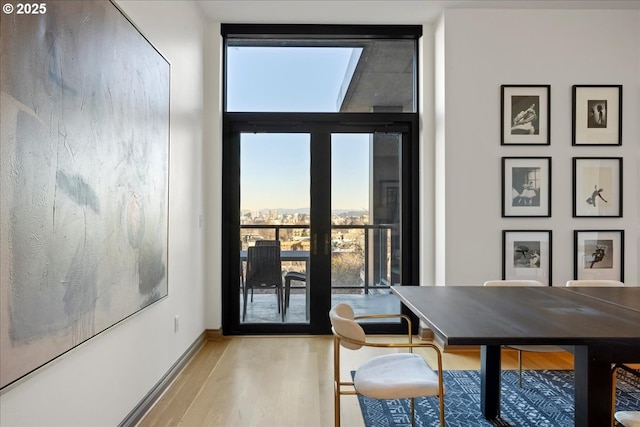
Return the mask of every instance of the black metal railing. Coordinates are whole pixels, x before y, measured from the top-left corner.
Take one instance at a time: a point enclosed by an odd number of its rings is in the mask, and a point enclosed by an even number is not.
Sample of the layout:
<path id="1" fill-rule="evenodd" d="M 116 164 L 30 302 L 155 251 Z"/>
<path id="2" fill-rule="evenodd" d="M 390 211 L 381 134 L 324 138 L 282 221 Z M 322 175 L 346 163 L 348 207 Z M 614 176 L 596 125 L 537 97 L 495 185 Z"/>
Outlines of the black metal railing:
<path id="1" fill-rule="evenodd" d="M 342 266 L 332 273 L 332 291 L 339 291 L 360 290 L 365 294 L 369 294 L 373 290 L 389 289 L 390 285 L 400 282 L 400 257 L 398 231 L 398 224 L 378 224 L 372 225 L 362 224 L 332 225 L 331 245 L 332 249 L 332 271 L 334 267 Z M 242 224 L 241 229 L 241 242 L 243 251 L 254 242 L 261 239 L 280 240 L 293 250 L 309 250 L 310 244 L 310 226 L 306 224 Z M 354 257 L 362 257 L 359 284 L 354 277 Z M 344 240 L 353 230 L 361 230 L 360 237 L 355 241 L 348 238 Z"/>

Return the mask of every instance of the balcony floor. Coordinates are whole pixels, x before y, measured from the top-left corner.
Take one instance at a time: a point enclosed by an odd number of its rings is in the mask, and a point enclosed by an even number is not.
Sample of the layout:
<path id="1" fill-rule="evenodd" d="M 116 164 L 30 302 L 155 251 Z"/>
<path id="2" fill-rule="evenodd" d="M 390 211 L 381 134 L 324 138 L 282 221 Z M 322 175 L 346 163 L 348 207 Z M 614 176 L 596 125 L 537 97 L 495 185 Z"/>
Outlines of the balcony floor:
<path id="1" fill-rule="evenodd" d="M 400 303 L 398 298 L 387 289 L 369 295 L 355 294 L 332 294 L 332 305 L 343 302 L 351 305 L 357 315 L 361 314 L 382 313 L 400 313 Z M 255 293 L 252 303 L 249 295 L 245 323 L 282 323 L 282 319 L 277 307 L 277 301 L 274 290 L 267 293 Z M 285 323 L 307 323 L 305 308 L 306 299 L 304 293 L 291 293 L 289 307 L 286 312 Z M 242 313 L 242 296 L 241 299 L 240 313 Z"/>

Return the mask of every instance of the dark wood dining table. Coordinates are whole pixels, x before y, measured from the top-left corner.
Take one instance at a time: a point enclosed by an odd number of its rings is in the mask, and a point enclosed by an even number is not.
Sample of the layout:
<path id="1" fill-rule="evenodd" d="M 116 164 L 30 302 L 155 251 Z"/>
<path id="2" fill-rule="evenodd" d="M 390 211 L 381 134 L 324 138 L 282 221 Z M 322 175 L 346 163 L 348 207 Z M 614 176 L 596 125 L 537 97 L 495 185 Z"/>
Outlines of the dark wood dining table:
<path id="1" fill-rule="evenodd" d="M 434 331 L 446 345 L 481 346 L 481 411 L 486 419 L 496 419 L 500 413 L 501 345 L 560 345 L 574 354 L 574 387 L 575 427 L 599 427 L 611 425 L 612 397 L 612 365 L 616 363 L 640 363 L 640 287 L 604 288 L 442 286 L 397 286 L 390 288 L 414 314 Z"/>

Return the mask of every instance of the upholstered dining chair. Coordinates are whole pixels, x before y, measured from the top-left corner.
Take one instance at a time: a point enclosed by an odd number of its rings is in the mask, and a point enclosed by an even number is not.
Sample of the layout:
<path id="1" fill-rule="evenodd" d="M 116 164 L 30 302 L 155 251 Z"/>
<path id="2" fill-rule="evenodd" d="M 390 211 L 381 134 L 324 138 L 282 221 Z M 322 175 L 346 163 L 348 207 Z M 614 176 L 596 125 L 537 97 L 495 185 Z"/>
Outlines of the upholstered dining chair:
<path id="1" fill-rule="evenodd" d="M 640 407 L 638 411 L 615 411 L 616 387 L 617 370 L 623 370 L 634 376 L 638 377 L 640 380 L 640 372 L 623 364 L 615 364 L 612 369 L 613 378 L 612 379 L 613 390 L 612 395 L 612 412 L 614 415 L 614 425 L 625 427 L 640 427 Z"/>
<path id="2" fill-rule="evenodd" d="M 249 247 L 247 251 L 246 278 L 245 276 L 243 299 L 243 322 L 246 318 L 247 304 L 249 289 L 251 292 L 251 301 L 253 301 L 253 292 L 254 288 L 266 289 L 273 288 L 276 294 L 278 311 L 282 317 L 282 321 L 284 321 L 283 292 L 282 279 L 282 271 L 280 253 L 280 246 L 279 245 L 260 245 Z"/>
<path id="3" fill-rule="evenodd" d="M 602 287 L 621 287 L 625 286 L 623 282 L 615 280 L 570 280 L 565 283 L 567 287 L 583 286 Z"/>
<path id="4" fill-rule="evenodd" d="M 336 427 L 340 426 L 340 396 L 359 394 L 376 399 L 409 399 L 411 410 L 411 425 L 415 426 L 415 397 L 439 396 L 440 425 L 444 426 L 444 389 L 442 373 L 442 358 L 440 350 L 435 344 L 424 342 L 412 342 L 411 318 L 402 314 L 378 314 L 355 316 L 351 306 L 342 302 L 334 306 L 329 313 L 334 339 L 334 421 Z M 372 319 L 395 318 L 403 319 L 407 324 L 407 336 L 405 342 L 373 341 L 368 340 L 358 320 Z M 363 347 L 394 348 L 408 349 L 408 352 L 392 353 L 377 356 L 364 363 L 356 370 L 352 381 L 342 381 L 340 371 L 340 347 L 357 350 Z M 430 367 L 423 357 L 412 352 L 415 347 L 425 347 L 433 350 L 437 357 L 437 373 Z"/>
<path id="5" fill-rule="evenodd" d="M 558 346 L 548 345 L 506 345 L 502 347 L 516 350 L 518 354 L 519 386 L 522 387 L 522 366 L 523 352 L 562 352 L 566 350 Z M 544 286 L 544 284 L 535 280 L 491 280 L 485 282 L 483 286 Z"/>

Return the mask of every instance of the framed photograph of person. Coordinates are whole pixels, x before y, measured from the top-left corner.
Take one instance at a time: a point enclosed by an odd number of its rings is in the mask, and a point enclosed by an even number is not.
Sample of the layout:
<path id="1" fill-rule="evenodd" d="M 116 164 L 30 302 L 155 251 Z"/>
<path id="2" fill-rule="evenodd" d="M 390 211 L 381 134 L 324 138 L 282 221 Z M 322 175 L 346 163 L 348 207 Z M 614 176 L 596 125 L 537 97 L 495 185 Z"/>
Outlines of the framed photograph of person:
<path id="1" fill-rule="evenodd" d="M 622 179 L 623 159 L 619 157 L 596 158 L 588 157 L 573 157 L 573 217 L 622 217 L 623 195 L 623 183 Z"/>
<path id="2" fill-rule="evenodd" d="M 502 157 L 502 217 L 551 217 L 551 157 Z"/>
<path id="3" fill-rule="evenodd" d="M 624 230 L 574 230 L 574 280 L 616 280 L 624 282 Z"/>
<path id="4" fill-rule="evenodd" d="M 501 145 L 550 145 L 550 85 L 501 85 Z"/>
<path id="5" fill-rule="evenodd" d="M 533 231 L 515 230 L 503 230 L 503 242 L 502 275 L 503 280 L 537 280 L 551 287 L 552 269 L 552 232 L 549 230 Z"/>
<path id="6" fill-rule="evenodd" d="M 622 85 L 573 85 L 572 145 L 591 145 L 595 146 L 608 145 L 622 145 Z"/>

